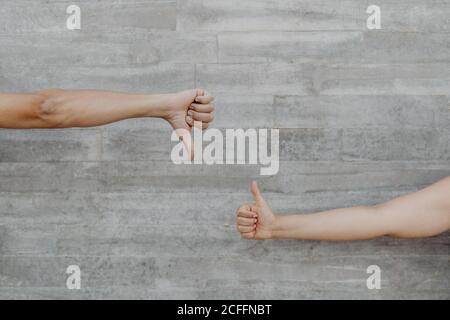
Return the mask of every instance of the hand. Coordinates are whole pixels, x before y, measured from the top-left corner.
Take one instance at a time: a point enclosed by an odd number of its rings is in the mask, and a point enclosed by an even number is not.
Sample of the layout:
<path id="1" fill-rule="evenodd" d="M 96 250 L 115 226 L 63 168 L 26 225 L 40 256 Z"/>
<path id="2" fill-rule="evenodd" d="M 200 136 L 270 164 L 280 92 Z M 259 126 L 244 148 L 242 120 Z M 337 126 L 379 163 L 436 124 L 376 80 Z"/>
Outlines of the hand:
<path id="1" fill-rule="evenodd" d="M 251 190 L 254 200 L 254 204 L 245 204 L 237 210 L 237 226 L 242 238 L 260 240 L 272 238 L 272 233 L 277 219 L 269 206 L 262 196 L 258 188 L 256 181 L 253 181 L 251 185 Z"/>
<path id="2" fill-rule="evenodd" d="M 202 121 L 202 129 L 208 128 L 209 124 L 214 119 L 212 113 L 214 109 L 212 102 L 215 99 L 202 89 L 194 89 L 192 90 L 188 90 L 169 95 L 167 102 L 167 109 L 164 119 L 168 121 L 174 130 L 177 130 L 178 136 L 182 139 L 186 146 L 188 151 L 191 155 L 191 159 L 193 158 L 192 137 L 190 136 L 192 132 L 192 126 L 194 125 L 194 121 Z"/>
<path id="3" fill-rule="evenodd" d="M 203 122 L 203 129 L 207 128 L 209 123 L 213 121 L 212 113 L 214 109 L 212 102 L 215 99 L 202 89 L 193 89 L 179 92 L 174 94 L 171 94 L 167 102 L 167 109 L 165 118 L 171 125 L 175 129 L 180 129 L 180 128 L 189 130 L 192 128 L 194 120 Z"/>

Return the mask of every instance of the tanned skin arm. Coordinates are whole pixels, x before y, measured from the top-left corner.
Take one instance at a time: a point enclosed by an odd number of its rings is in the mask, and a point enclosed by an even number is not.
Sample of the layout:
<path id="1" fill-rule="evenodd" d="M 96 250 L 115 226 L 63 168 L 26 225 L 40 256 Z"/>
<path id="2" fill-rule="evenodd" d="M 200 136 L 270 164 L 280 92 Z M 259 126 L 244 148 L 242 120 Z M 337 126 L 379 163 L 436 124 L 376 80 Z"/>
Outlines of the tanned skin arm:
<path id="1" fill-rule="evenodd" d="M 294 239 L 317 240 L 362 240 L 385 236 L 404 238 L 414 238 L 434 236 L 450 229 L 450 176 L 424 189 L 392 200 L 382 204 L 374 206 L 347 208 L 332 210 L 310 214 L 284 215 L 275 215 L 263 197 L 258 188 L 256 182 L 253 182 L 251 188 L 254 200 L 253 204 L 245 204 L 237 210 L 237 227 L 243 239 Z"/>
<path id="2" fill-rule="evenodd" d="M 103 125 L 130 118 L 149 117 L 154 117 L 166 119 L 174 129 L 184 129 L 179 132 L 190 132 L 194 120 L 203 122 L 203 128 L 207 128 L 209 123 L 213 120 L 212 113 L 214 109 L 212 104 L 213 98 L 201 89 L 196 89 L 170 94 L 149 95 L 90 90 L 71 90 L 52 89 L 26 94 L 0 94 L 0 128 L 28 129 L 35 128 L 55 128 L 88 127 Z M 183 139 L 188 144 L 188 139 Z"/>

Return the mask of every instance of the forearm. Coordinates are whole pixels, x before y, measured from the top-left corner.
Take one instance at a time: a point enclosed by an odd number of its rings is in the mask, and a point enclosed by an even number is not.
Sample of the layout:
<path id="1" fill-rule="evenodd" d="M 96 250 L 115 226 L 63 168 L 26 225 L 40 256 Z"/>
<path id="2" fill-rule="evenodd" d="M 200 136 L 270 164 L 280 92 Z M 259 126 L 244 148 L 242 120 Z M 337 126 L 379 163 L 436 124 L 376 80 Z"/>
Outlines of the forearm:
<path id="1" fill-rule="evenodd" d="M 21 128 L 47 128 L 88 127 L 102 125 L 129 118 L 144 117 L 163 117 L 165 113 L 165 109 L 168 95 L 144 95 L 88 90 L 77 90 L 73 91 L 63 90 L 48 90 L 25 95 L 5 95 L 3 100 L 5 105 L 2 110 L 6 116 L 9 113 L 17 112 L 17 104 L 23 110 L 20 116 L 20 121 L 9 121 L 10 127 Z M 15 102 L 7 104 L 8 99 Z"/>
<path id="2" fill-rule="evenodd" d="M 45 100 L 42 104 L 39 117 L 45 122 L 56 124 L 60 127 L 88 127 L 102 125 L 130 118 L 145 117 L 164 117 L 167 95 L 148 95 L 134 94 L 89 90 L 83 90 L 71 91 L 59 90 L 48 94 L 44 93 Z"/>
<path id="3" fill-rule="evenodd" d="M 346 208 L 333 210 L 310 214 L 286 215 L 278 215 L 274 224 L 272 232 L 272 238 L 277 239 L 293 239 L 316 240 L 360 240 L 373 238 L 385 235 L 387 232 L 386 222 L 383 216 L 376 207 L 355 207 L 353 208 Z"/>
<path id="4" fill-rule="evenodd" d="M 376 206 L 347 208 L 333 210 L 310 214 L 283 216 L 276 216 L 272 232 L 272 238 L 293 239 L 332 240 L 360 240 L 373 238 L 385 235 L 402 238 L 416 238 L 433 236 L 444 232 L 450 228 L 450 176 L 420 191 L 402 196 Z"/>
<path id="5" fill-rule="evenodd" d="M 237 209 L 237 228 L 242 238 L 259 240 L 270 239 L 336 240 L 362 240 L 385 236 L 405 238 L 414 238 L 434 236 L 450 229 L 450 176 L 428 187 L 419 191 L 399 197 L 382 204 L 374 206 L 365 206 L 332 210 L 309 214 L 287 215 L 275 215 L 257 187 L 256 181 L 252 181 L 251 188 L 254 204 L 245 204 Z"/>

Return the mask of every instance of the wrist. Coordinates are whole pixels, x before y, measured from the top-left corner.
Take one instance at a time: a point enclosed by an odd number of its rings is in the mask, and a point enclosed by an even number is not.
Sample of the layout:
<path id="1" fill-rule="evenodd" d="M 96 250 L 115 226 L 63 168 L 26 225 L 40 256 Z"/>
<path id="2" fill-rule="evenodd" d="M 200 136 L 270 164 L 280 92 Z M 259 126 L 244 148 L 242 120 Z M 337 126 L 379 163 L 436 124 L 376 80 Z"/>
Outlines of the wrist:
<path id="1" fill-rule="evenodd" d="M 170 103 L 172 96 L 172 94 L 157 94 L 153 95 L 145 95 L 146 103 L 146 110 L 145 117 L 154 117 L 166 119 L 169 115 Z"/>
<path id="2" fill-rule="evenodd" d="M 273 219 L 274 219 L 272 223 L 271 224 L 269 231 L 269 239 L 275 239 L 279 238 L 281 230 L 282 230 L 282 216 L 278 215 L 274 215 Z"/>
<path id="3" fill-rule="evenodd" d="M 286 234 L 288 230 L 289 224 L 289 216 L 283 215 L 275 215 L 275 217 L 271 230 L 271 239 L 284 239 L 286 238 Z"/>

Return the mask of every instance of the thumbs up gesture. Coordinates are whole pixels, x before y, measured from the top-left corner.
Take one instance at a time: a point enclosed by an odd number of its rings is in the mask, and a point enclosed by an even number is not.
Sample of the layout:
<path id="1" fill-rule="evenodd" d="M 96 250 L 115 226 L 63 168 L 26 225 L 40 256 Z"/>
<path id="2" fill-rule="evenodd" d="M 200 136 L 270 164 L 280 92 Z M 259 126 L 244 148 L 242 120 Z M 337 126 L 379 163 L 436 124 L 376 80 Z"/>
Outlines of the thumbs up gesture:
<path id="1" fill-rule="evenodd" d="M 237 211 L 237 228 L 240 233 L 242 238 L 247 239 L 253 239 L 257 240 L 270 239 L 272 236 L 272 231 L 275 229 L 276 217 L 260 192 L 256 181 L 253 181 L 251 185 L 251 191 L 253 196 L 254 202 L 253 204 L 243 204 Z"/>

